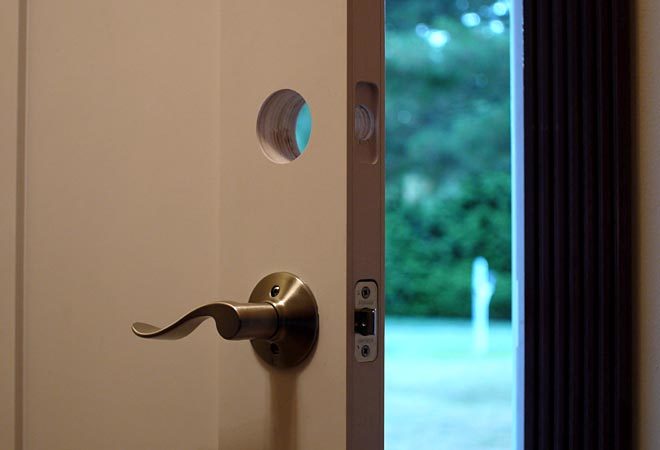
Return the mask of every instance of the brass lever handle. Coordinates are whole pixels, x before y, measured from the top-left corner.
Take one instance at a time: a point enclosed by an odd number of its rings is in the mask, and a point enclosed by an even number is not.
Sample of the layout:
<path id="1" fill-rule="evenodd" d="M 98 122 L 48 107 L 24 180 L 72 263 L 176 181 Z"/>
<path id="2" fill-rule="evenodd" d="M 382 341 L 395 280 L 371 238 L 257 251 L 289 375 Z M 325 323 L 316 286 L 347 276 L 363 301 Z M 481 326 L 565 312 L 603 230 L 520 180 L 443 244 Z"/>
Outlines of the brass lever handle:
<path id="1" fill-rule="evenodd" d="M 250 339 L 252 346 L 259 357 L 269 364 L 279 367 L 290 367 L 299 364 L 310 354 L 316 342 L 318 333 L 318 315 L 316 301 L 309 287 L 295 275 L 285 272 L 277 272 L 264 277 L 255 287 L 250 297 L 249 303 L 223 302 L 213 302 L 194 309 L 169 325 L 161 328 L 145 323 L 137 322 L 132 325 L 132 332 L 141 338 L 169 340 L 180 339 L 190 334 L 207 318 L 214 319 L 218 333 L 224 338 L 230 340 Z"/>
<path id="2" fill-rule="evenodd" d="M 268 302 L 257 303 L 213 302 L 194 309 L 170 325 L 161 328 L 145 323 L 137 322 L 133 324 L 132 329 L 137 336 L 144 338 L 171 340 L 183 338 L 192 332 L 207 318 L 214 318 L 218 332 L 222 337 L 229 340 L 252 339 L 258 338 L 267 339 L 273 337 L 278 329 L 278 316 L 274 305 Z"/>

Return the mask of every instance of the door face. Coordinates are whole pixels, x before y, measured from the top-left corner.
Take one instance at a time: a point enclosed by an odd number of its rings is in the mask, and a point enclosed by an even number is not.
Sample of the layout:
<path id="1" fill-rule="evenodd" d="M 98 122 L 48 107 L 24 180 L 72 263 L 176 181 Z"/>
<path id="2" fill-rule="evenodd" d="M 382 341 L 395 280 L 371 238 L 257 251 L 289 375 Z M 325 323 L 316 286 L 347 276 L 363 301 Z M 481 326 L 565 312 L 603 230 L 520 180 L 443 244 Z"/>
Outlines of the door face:
<path id="1" fill-rule="evenodd" d="M 16 310 L 16 343 L 3 336 L 3 344 L 15 350 L 16 402 L 12 427 L 18 449 L 182 449 L 382 449 L 383 185 L 382 121 L 382 4 L 376 1 L 289 1 L 110 2 L 73 0 L 16 2 L 18 56 L 5 53 L 26 87 L 18 90 L 18 146 L 10 149 L 17 162 L 17 200 L 6 207 L 17 224 L 15 253 L 11 253 L 17 281 L 8 305 Z M 219 300 L 246 302 L 258 281 L 270 273 L 286 271 L 297 275 L 311 290 L 318 306 L 319 332 L 313 352 L 293 368 L 274 368 L 257 357 L 248 341 L 224 341 L 213 326 L 207 323 L 183 339 L 172 341 L 141 340 L 129 331 L 136 319 L 164 325 L 203 303 Z M 304 101 L 311 112 L 311 136 L 303 154 L 295 140 L 297 114 Z M 374 333 L 355 334 L 355 310 L 375 310 Z M 361 295 L 365 286 L 376 292 L 366 300 Z M 3 372 L 3 389 L 15 381 Z"/>

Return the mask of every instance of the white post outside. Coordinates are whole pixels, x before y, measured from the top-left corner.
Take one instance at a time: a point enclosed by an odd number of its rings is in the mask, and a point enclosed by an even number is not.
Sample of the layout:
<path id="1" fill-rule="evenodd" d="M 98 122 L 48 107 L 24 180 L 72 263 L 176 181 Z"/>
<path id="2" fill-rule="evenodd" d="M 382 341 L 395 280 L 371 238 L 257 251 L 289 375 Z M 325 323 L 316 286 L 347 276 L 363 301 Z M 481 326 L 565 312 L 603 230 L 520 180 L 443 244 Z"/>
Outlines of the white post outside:
<path id="1" fill-rule="evenodd" d="M 472 268 L 472 315 L 473 345 L 474 351 L 478 354 L 484 354 L 488 351 L 489 343 L 489 307 L 492 296 L 495 290 L 495 286 L 496 282 L 494 274 L 490 272 L 488 263 L 486 259 L 480 256 L 474 260 Z"/>

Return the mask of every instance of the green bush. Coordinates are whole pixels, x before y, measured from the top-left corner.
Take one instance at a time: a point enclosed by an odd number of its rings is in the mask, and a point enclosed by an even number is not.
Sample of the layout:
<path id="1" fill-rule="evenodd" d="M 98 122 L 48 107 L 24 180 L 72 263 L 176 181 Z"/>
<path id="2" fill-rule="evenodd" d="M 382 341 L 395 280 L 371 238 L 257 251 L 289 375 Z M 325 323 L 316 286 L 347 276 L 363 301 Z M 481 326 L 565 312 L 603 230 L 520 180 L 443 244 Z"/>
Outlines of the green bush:
<path id="1" fill-rule="evenodd" d="M 471 301 L 471 269 L 473 260 L 478 256 L 486 257 L 497 280 L 496 289 L 491 304 L 491 315 L 495 318 L 509 318 L 511 297 L 511 257 L 510 178 L 508 172 L 491 172 L 483 176 L 469 178 L 462 183 L 456 194 L 445 198 L 436 197 L 423 202 L 408 203 L 403 200 L 400 189 L 387 190 L 386 259 L 387 285 L 386 292 L 388 313 L 403 315 L 427 315 L 457 317 L 466 317 L 470 315 Z"/>

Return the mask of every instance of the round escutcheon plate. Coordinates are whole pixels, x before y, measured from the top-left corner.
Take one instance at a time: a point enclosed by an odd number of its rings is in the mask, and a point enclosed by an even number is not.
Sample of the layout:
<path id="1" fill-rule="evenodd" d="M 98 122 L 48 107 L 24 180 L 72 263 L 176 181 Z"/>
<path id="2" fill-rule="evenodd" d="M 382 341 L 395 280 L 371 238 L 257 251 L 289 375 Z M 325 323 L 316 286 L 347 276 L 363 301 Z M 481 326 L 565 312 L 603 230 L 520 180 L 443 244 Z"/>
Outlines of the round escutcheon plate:
<path id="1" fill-rule="evenodd" d="M 251 344 L 259 357 L 268 364 L 280 368 L 292 367 L 301 363 L 312 351 L 317 340 L 319 324 L 316 300 L 308 286 L 299 277 L 287 272 L 276 272 L 265 277 L 256 285 L 250 296 L 249 303 L 258 303 L 267 302 L 273 304 L 278 314 L 278 330 L 274 336 L 268 340 L 262 339 L 251 340 Z"/>

